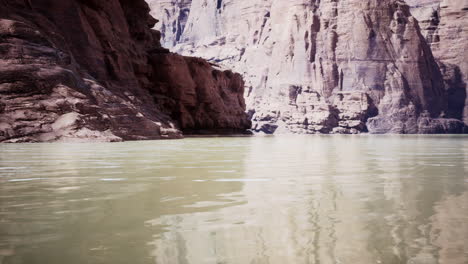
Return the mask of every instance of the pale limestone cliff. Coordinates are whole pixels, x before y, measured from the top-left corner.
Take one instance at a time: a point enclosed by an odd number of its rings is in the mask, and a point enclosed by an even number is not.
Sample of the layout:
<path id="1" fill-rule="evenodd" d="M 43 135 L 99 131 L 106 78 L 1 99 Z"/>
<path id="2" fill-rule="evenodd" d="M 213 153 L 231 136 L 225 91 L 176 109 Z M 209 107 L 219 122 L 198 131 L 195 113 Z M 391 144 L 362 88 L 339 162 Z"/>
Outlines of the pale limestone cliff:
<path id="1" fill-rule="evenodd" d="M 159 7 L 151 10 L 152 17 L 157 17 L 160 22 L 157 27 L 165 37 L 161 41 L 163 46 L 171 47 L 177 44 L 181 39 L 182 34 L 185 28 L 185 25 L 189 16 L 191 4 L 191 0 L 146 0 L 150 5 Z"/>
<path id="2" fill-rule="evenodd" d="M 464 125 L 460 120 L 467 115 L 464 69 L 466 62 L 463 51 L 466 20 L 466 9 L 461 1 L 412 1 L 410 6 L 403 1 L 395 0 L 378 1 L 374 0 L 307 1 L 303 0 L 281 1 L 269 0 L 175 1 L 149 0 L 153 12 L 168 14 L 160 27 L 165 29 L 164 36 L 167 47 L 183 53 L 202 57 L 243 74 L 246 81 L 246 99 L 254 130 L 269 133 L 356 133 L 368 131 L 374 133 L 455 133 L 462 132 Z M 447 21 L 438 31 L 443 32 L 438 45 L 430 40 L 431 31 L 424 23 L 420 24 L 410 11 L 410 7 L 420 16 L 427 16 L 429 8 L 438 6 L 443 9 L 441 17 Z M 178 20 L 174 16 L 182 14 L 183 20 Z"/>

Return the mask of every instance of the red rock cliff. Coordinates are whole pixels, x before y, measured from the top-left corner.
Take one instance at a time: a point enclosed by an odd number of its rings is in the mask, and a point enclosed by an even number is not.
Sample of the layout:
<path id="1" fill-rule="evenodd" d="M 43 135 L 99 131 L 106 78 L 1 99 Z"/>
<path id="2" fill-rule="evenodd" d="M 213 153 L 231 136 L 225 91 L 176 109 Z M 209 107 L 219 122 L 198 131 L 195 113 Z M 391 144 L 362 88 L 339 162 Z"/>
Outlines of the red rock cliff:
<path id="1" fill-rule="evenodd" d="M 182 137 L 182 132 L 193 133 L 206 133 L 243 132 L 251 126 L 245 113 L 244 94 L 244 82 L 239 74 L 217 70 L 205 61 L 197 58 L 183 57 L 161 48 L 159 32 L 151 29 L 157 21 L 149 15 L 149 8 L 143 0 L 111 0 L 107 1 L 93 0 L 0 0 L 0 142 L 15 142 L 75 140 L 115 141 Z"/>

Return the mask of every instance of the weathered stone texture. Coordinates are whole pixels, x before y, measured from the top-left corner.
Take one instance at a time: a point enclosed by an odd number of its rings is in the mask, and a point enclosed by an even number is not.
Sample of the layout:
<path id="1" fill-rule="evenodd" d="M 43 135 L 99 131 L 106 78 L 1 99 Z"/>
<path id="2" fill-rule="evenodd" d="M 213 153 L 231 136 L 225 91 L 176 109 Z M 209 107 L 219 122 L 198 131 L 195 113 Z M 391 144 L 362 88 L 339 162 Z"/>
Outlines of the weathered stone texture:
<path id="1" fill-rule="evenodd" d="M 157 21 L 149 15 L 148 5 L 142 0 L 111 0 L 107 1 L 91 0 L 0 0 L 0 84 L 0 142 L 17 142 L 71 140 L 88 141 L 92 140 L 107 141 L 171 138 L 180 138 L 185 128 L 190 132 L 201 130 L 208 132 L 240 132 L 251 126 L 244 112 L 243 83 L 239 75 L 217 70 L 201 59 L 189 58 L 170 53 L 159 44 L 160 33 L 151 29 Z M 191 83 L 190 87 L 182 84 Z"/>
<path id="2" fill-rule="evenodd" d="M 464 126 L 461 121 L 466 114 L 466 47 L 466 17 L 467 9 L 461 1 L 434 1 L 414 0 L 410 5 L 400 0 L 301 0 L 279 1 L 271 0 L 175 1 L 149 0 L 154 12 L 167 13 L 170 23 L 159 25 L 166 29 L 164 37 L 172 41 L 165 44 L 183 54 L 199 56 L 241 73 L 246 79 L 246 100 L 255 131 L 269 133 L 357 133 L 361 132 L 384 133 L 457 133 L 462 131 Z M 440 16 L 445 26 L 438 28 L 440 44 L 428 40 L 438 38 L 412 15 L 410 8 L 422 16 L 432 14 L 425 9 L 439 6 L 442 11 Z M 172 14 L 184 10 L 183 22 L 178 20 Z"/>

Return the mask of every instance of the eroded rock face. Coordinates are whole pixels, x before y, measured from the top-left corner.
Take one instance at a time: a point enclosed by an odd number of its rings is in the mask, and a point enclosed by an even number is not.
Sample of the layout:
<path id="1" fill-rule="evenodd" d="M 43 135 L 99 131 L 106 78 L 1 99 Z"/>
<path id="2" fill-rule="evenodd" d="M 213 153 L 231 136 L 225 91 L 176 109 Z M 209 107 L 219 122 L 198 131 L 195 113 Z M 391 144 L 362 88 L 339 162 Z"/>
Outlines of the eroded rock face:
<path id="1" fill-rule="evenodd" d="M 202 59 L 190 57 L 183 57 L 176 54 L 167 53 L 165 54 L 154 54 L 150 56 L 151 65 L 158 65 L 158 70 L 153 73 L 150 80 L 151 85 L 149 89 L 155 100 L 165 113 L 178 121 L 179 126 L 185 134 L 218 134 L 241 133 L 250 128 L 251 124 L 245 112 L 246 107 L 243 96 L 244 92 L 244 82 L 241 76 L 228 70 L 223 71 L 214 69 L 209 63 Z"/>
<path id="2" fill-rule="evenodd" d="M 419 23 L 411 14 L 410 7 L 402 0 L 327 0 L 323 1 L 297 0 L 286 1 L 262 0 L 232 0 L 214 1 L 192 0 L 190 5 L 185 1 L 148 0 L 152 8 L 173 18 L 170 11 L 184 10 L 184 21 L 172 22 L 162 25 L 165 29 L 164 39 L 178 39 L 176 45 L 166 44 L 184 54 L 199 56 L 242 73 L 246 81 L 246 99 L 254 130 L 269 133 L 351 133 L 367 132 L 378 133 L 458 133 L 463 131 L 465 125 L 461 121 L 464 112 L 466 93 L 463 97 L 461 86 L 447 89 L 447 82 L 459 82 L 456 68 L 439 66 L 433 56 L 431 49 L 432 43 L 426 42 L 427 31 L 421 30 Z M 460 61 L 463 53 L 457 49 L 452 54 Z M 426 8 L 434 1 L 420 1 Z"/>
<path id="3" fill-rule="evenodd" d="M 251 126 L 244 112 L 243 83 L 240 75 L 215 69 L 208 63 L 200 59 L 183 57 L 169 52 L 160 45 L 160 33 L 151 29 L 157 21 L 149 15 L 149 8 L 143 0 L 74 0 L 70 1 L 52 0 L 0 0 L 0 95 L 0 142 L 35 142 L 64 140 L 107 141 L 171 138 L 179 138 L 185 130 L 189 132 L 240 132 Z"/>
<path id="4" fill-rule="evenodd" d="M 171 47 L 176 45 L 181 39 L 182 34 L 184 30 L 190 11 L 191 4 L 191 0 L 147 0 L 148 3 L 153 6 L 157 6 L 158 7 L 151 10 L 151 14 L 155 17 L 157 17 L 160 22 L 158 26 L 157 26 L 161 32 L 165 36 L 161 41 L 162 45 L 166 47 Z"/>
<path id="5" fill-rule="evenodd" d="M 415 0 L 407 0 L 415 17 L 419 20 L 423 34 L 429 44 L 443 75 L 448 96 L 449 113 L 456 118 L 461 119 L 468 125 L 468 59 L 467 55 L 468 45 L 468 2 L 464 0 L 433 0 L 429 1 Z"/>

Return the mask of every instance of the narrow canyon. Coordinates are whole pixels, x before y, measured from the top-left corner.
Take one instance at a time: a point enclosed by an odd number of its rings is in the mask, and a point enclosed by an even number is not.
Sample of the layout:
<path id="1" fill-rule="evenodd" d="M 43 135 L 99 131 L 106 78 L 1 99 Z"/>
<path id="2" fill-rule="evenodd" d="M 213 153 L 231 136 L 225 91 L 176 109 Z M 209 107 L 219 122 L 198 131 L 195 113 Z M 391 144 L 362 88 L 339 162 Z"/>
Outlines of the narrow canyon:
<path id="1" fill-rule="evenodd" d="M 463 133 L 468 131 L 467 66 L 466 51 L 468 47 L 468 2 L 461 0 L 365 0 L 294 0 L 290 1 L 270 0 L 147 0 L 112 0 L 108 1 L 88 0 L 0 0 L 0 142 L 101 141 L 114 141 L 179 138 L 192 134 L 240 134 L 249 131 L 270 134 L 296 133 L 301 134 L 331 133 L 335 134 L 384 133 L 410 134 Z"/>

